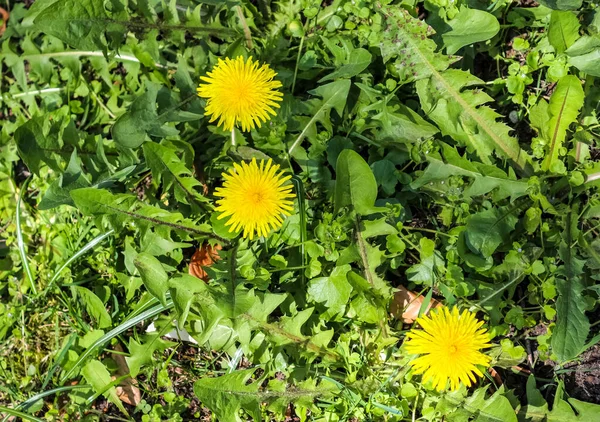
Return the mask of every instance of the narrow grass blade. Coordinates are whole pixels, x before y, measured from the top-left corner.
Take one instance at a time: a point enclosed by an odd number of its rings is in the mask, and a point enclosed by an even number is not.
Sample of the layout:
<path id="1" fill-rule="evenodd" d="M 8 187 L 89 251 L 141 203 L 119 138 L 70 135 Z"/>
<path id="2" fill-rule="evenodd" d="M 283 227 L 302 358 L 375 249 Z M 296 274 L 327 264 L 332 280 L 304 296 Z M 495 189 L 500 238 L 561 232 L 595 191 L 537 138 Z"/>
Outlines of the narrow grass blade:
<path id="1" fill-rule="evenodd" d="M 46 391 L 37 394 L 24 401 L 15 407 L 15 410 L 26 410 L 36 402 L 39 400 L 52 395 L 76 389 L 87 389 L 92 387 L 84 383 L 79 385 L 76 385 L 59 387 Z"/>
<path id="2" fill-rule="evenodd" d="M 113 234 L 115 230 L 111 230 L 107 232 L 98 236 L 84 246 L 80 249 L 63 264 L 55 273 L 49 284 L 49 286 L 53 285 L 62 271 L 66 268 L 73 262 L 83 255 L 89 251 L 94 248 L 105 239 Z"/>
<path id="3" fill-rule="evenodd" d="M 45 421 L 41 419 L 25 413 L 9 408 L 0 406 L 0 413 L 4 413 L 10 415 L 8 416 L 12 416 L 20 418 L 24 421 L 42 422 L 46 422 Z"/>
<path id="4" fill-rule="evenodd" d="M 33 294 L 37 296 L 37 290 L 29 264 L 27 258 L 23 236 L 21 224 L 21 209 L 22 199 L 23 193 L 27 191 L 27 189 L 30 179 L 27 179 L 24 183 L 19 193 L 17 202 L 16 215 L 16 226 L 17 244 L 22 263 L 23 270 L 30 285 Z"/>
<path id="5" fill-rule="evenodd" d="M 81 355 L 77 361 L 69 371 L 61 377 L 60 385 L 66 382 L 69 378 L 83 363 L 95 350 L 109 341 L 113 338 L 146 319 L 154 317 L 164 311 L 173 307 L 173 301 L 169 298 L 165 305 L 160 304 L 134 317 L 127 320 L 97 340 L 83 353 Z"/>

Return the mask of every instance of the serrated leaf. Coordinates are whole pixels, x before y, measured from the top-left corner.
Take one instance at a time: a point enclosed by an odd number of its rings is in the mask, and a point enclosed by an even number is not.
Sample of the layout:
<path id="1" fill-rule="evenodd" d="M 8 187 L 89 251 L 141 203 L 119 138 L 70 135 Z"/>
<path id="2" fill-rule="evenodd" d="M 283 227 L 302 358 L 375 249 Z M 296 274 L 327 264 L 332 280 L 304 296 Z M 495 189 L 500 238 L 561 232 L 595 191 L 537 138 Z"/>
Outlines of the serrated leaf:
<path id="1" fill-rule="evenodd" d="M 441 35 L 448 54 L 453 54 L 463 47 L 478 42 L 485 41 L 492 38 L 498 33 L 500 26 L 497 19 L 491 14 L 481 10 L 461 7 L 456 17 L 448 21 L 447 24 L 451 29 Z"/>
<path id="2" fill-rule="evenodd" d="M 191 220 L 183 218 L 181 214 L 145 204 L 132 195 L 126 194 L 113 194 L 106 190 L 93 188 L 84 188 L 71 191 L 71 195 L 78 209 L 86 215 L 96 216 L 107 222 L 114 229 L 121 232 L 128 222 L 133 222 L 140 227 L 144 236 L 150 229 L 165 239 L 170 239 L 171 232 L 176 231 L 181 237 L 189 237 L 190 234 L 208 237 L 213 236 L 211 232 L 203 230 Z"/>
<path id="3" fill-rule="evenodd" d="M 575 210 L 570 210 L 565 218 L 565 228 L 562 241 L 559 247 L 559 255 L 564 264 L 557 271 L 559 276 L 556 280 L 556 284 L 558 295 L 556 306 L 557 315 L 556 326 L 552 331 L 551 344 L 553 352 L 561 363 L 574 358 L 581 352 L 586 342 L 590 329 L 590 323 L 585 314 L 585 303 L 582 299 L 582 294 L 584 287 L 581 277 L 585 261 L 578 258 L 575 254 L 576 250 L 571 246 L 578 235 L 578 222 Z"/>
<path id="4" fill-rule="evenodd" d="M 185 204 L 192 205 L 197 208 L 197 203 L 202 202 L 207 202 L 207 199 L 197 190 L 202 188 L 202 184 L 194 177 L 191 171 L 181 159 L 177 155 L 178 149 L 172 144 L 163 145 L 151 142 L 148 142 L 143 145 L 143 150 L 147 165 L 151 169 L 153 177 L 153 182 L 157 184 L 163 183 L 163 190 L 168 191 L 173 190 L 176 200 Z"/>
<path id="5" fill-rule="evenodd" d="M 455 69 L 446 70 L 451 62 L 448 57 L 436 52 L 437 45 L 427 37 L 433 33 L 421 21 L 410 16 L 407 11 L 397 6 L 386 6 L 381 9 L 386 21 L 386 27 L 381 44 L 382 55 L 385 63 L 390 57 L 398 57 L 396 62 L 401 80 L 411 81 L 416 80 L 417 91 L 425 114 L 436 123 L 444 135 L 449 136 L 476 153 L 484 163 L 491 164 L 494 150 L 500 157 L 510 160 L 518 172 L 526 176 L 532 173 L 530 158 L 520 147 L 517 140 L 509 135 L 510 127 L 496 120 L 501 116 L 484 104 L 494 101 L 490 96 L 472 87 L 484 85 L 483 81 L 467 72 Z"/>
<path id="6" fill-rule="evenodd" d="M 456 149 L 455 149 L 442 142 L 442 154 L 432 153 L 427 155 L 426 159 L 429 164 L 423 173 L 415 180 L 410 185 L 412 189 L 419 189 L 425 187 L 430 183 L 447 181 L 449 177 L 457 175 L 473 178 L 473 183 L 462 192 L 465 197 L 472 197 L 494 192 L 493 198 L 498 201 L 507 197 L 512 201 L 527 194 L 528 184 L 526 180 L 515 180 L 510 178 L 500 169 L 494 166 L 474 162 L 465 157 L 461 157 Z"/>
<path id="7" fill-rule="evenodd" d="M 559 151 L 563 145 L 568 127 L 577 120 L 580 110 L 583 105 L 585 97 L 581 83 L 577 77 L 572 75 L 566 75 L 558 83 L 554 92 L 551 97 L 548 109 L 550 118 L 547 132 L 549 147 L 542 165 L 542 170 L 555 172 L 557 164 L 559 164 Z"/>
<path id="8" fill-rule="evenodd" d="M 382 57 L 385 64 L 394 57 L 393 63 L 401 83 L 406 83 L 428 78 L 434 74 L 446 70 L 452 61 L 447 56 L 437 52 L 438 48 L 437 44 L 428 37 L 435 34 L 434 30 L 423 22 L 410 16 L 408 11 L 398 6 L 387 6 L 380 9 L 385 19 L 385 30 L 378 46 L 381 50 Z"/>
<path id="9" fill-rule="evenodd" d="M 130 356 L 126 357 L 126 361 L 129 368 L 131 377 L 134 378 L 138 375 L 142 367 L 152 362 L 152 358 L 155 351 L 163 351 L 168 348 L 173 346 L 177 343 L 163 340 L 160 335 L 157 333 L 143 336 L 142 338 L 142 342 L 140 343 L 133 338 L 130 338 L 128 348 Z"/>
<path id="10" fill-rule="evenodd" d="M 90 183 L 84 174 L 78 160 L 77 151 L 74 149 L 66 169 L 59 177 L 59 179 L 54 181 L 47 189 L 38 207 L 42 210 L 50 209 L 62 205 L 74 205 L 73 201 L 70 194 L 72 190 L 89 187 Z"/>
<path id="11" fill-rule="evenodd" d="M 194 392 L 201 402 L 207 406 L 214 414 L 219 421 L 226 422 L 243 422 L 238 413 L 241 408 L 247 411 L 254 420 L 261 420 L 260 411 L 261 396 L 258 391 L 259 383 L 255 382 L 248 384 L 247 381 L 251 378 L 255 371 L 255 369 L 238 371 L 215 378 L 202 378 L 194 383 Z"/>

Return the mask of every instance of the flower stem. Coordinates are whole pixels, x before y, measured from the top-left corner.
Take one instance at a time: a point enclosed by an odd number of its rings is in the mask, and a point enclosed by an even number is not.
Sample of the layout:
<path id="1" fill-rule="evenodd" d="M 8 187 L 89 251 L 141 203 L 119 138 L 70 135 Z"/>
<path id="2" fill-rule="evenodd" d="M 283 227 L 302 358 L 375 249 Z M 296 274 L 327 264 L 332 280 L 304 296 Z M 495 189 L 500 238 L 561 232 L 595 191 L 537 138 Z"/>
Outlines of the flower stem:
<path id="1" fill-rule="evenodd" d="M 231 143 L 232 147 L 235 147 L 236 145 L 235 132 L 235 128 L 233 128 L 231 132 Z"/>

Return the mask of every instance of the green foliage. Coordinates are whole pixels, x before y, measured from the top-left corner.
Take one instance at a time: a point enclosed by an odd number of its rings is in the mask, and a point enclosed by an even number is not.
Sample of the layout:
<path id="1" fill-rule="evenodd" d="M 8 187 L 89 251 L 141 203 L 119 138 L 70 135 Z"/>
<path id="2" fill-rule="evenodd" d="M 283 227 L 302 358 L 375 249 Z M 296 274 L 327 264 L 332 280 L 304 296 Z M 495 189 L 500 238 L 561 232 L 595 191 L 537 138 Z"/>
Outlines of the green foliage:
<path id="1" fill-rule="evenodd" d="M 600 14 L 591 0 L 545 0 L 540 2 L 392 1 L 359 0 L 205 1 L 40 0 L 6 5 L 11 15 L 0 41 L 0 327 L 0 413 L 35 420 L 133 419 L 148 422 L 194 420 L 407 421 L 594 421 L 600 413 L 581 380 L 596 374 L 580 374 L 598 352 L 600 184 L 598 160 L 600 79 Z M 475 312 L 490 334 L 491 371 L 455 391 L 434 391 L 413 369 L 403 346 L 415 317 L 435 303 Z M 251 57 L 275 70 L 284 97 L 272 117 L 250 132 L 227 132 L 206 114 L 206 100 L 197 96 L 197 85 L 223 57 Z M 229 229 L 217 208 L 225 172 L 252 158 L 273 160 L 288 177 L 295 196 L 290 214 L 270 235 L 250 240 Z M 406 290 L 416 300 L 406 310 L 400 299 Z M 135 390 L 133 406 L 124 404 L 124 395 Z"/>

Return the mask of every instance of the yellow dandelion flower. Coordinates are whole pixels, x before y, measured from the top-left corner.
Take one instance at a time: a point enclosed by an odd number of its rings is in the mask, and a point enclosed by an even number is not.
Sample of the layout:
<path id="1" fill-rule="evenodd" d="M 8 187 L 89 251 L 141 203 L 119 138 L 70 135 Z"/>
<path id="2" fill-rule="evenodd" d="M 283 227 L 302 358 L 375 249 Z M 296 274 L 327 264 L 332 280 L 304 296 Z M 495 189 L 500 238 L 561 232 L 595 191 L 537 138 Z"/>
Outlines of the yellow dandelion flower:
<path id="1" fill-rule="evenodd" d="M 278 173 L 280 165 L 273 165 L 271 160 L 266 161 L 262 160 L 259 165 L 254 158 L 250 163 L 242 162 L 241 165 L 236 163 L 229 173 L 223 173 L 224 182 L 223 187 L 216 189 L 215 195 L 222 198 L 218 200 L 216 211 L 221 212 L 217 219 L 230 218 L 226 223 L 231 233 L 243 229 L 243 237 L 253 239 L 255 233 L 259 236 L 267 236 L 269 232 L 282 226 L 284 216 L 289 216 L 294 207 L 291 199 L 296 196 L 291 192 L 292 186 L 284 183 L 290 179 L 290 175 L 284 176 L 282 171 Z"/>
<path id="2" fill-rule="evenodd" d="M 248 131 L 270 119 L 270 115 L 276 114 L 273 108 L 280 108 L 278 101 L 282 100 L 283 94 L 276 90 L 282 86 L 280 81 L 272 80 L 277 75 L 266 63 L 259 68 L 259 61 L 253 61 L 251 56 L 246 62 L 241 55 L 235 59 L 226 58 L 225 60 L 218 59 L 218 64 L 205 76 L 201 77 L 205 84 L 201 83 L 197 89 L 199 97 L 207 98 L 205 114 L 211 116 L 210 123 L 218 119 L 218 126 L 222 125 L 224 130 L 232 130 L 236 124 L 241 124 L 242 131 Z"/>
<path id="3" fill-rule="evenodd" d="M 417 374 L 423 374 L 423 382 L 432 381 L 435 388 L 439 391 L 444 390 L 449 379 L 451 391 L 458 389 L 460 381 L 468 388 L 475 380 L 475 375 L 484 376 L 478 366 L 488 367 L 491 359 L 479 350 L 490 346 L 490 339 L 486 329 L 482 328 L 483 321 L 478 321 L 473 313 L 466 310 L 460 314 L 456 307 L 451 310 L 445 307 L 432 311 L 430 316 L 424 316 L 417 319 L 417 323 L 421 326 L 422 330 L 413 328 L 407 335 L 405 343 L 405 348 L 408 353 L 423 355 L 410 362 Z"/>

